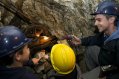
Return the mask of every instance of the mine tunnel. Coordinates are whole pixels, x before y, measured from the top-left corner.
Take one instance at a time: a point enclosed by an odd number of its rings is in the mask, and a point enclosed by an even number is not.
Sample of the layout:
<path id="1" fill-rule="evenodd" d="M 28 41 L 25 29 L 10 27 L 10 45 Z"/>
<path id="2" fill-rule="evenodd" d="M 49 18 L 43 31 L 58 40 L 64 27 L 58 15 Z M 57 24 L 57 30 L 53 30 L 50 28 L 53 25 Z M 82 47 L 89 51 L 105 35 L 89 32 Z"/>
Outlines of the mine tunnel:
<path id="1" fill-rule="evenodd" d="M 15 79 L 20 76 L 20 79 L 27 79 L 25 78 L 34 79 L 98 79 L 101 74 L 101 79 L 118 79 L 118 66 L 114 66 L 118 64 L 118 59 L 116 63 L 116 64 L 113 62 L 118 55 L 117 53 L 115 56 L 115 50 L 117 45 L 112 45 L 116 43 L 114 42 L 108 45 L 110 47 L 105 47 L 101 45 L 103 40 L 105 46 L 107 41 L 112 40 L 110 41 L 117 39 L 118 37 L 118 29 L 117 29 L 116 33 L 114 28 L 115 36 L 111 31 L 112 35 L 112 38 L 108 39 L 111 35 L 108 34 L 106 35 L 107 32 L 102 31 L 102 26 L 97 23 L 101 22 L 100 18 L 96 17 L 96 15 L 100 14 L 104 14 L 109 20 L 110 16 L 112 18 L 107 23 L 111 22 L 108 26 L 111 26 L 106 29 L 106 30 L 111 27 L 112 21 L 113 20 L 115 19 L 114 24 L 118 27 L 119 8 L 118 0 L 0 0 L 0 62 L 0 79 Z M 28 47 L 30 52 L 29 57 L 28 57 L 30 61 L 24 63 L 21 57 L 23 55 L 21 54 L 15 54 L 21 52 L 21 47 L 13 52 L 15 52 L 15 53 L 10 55 L 1 57 L 4 51 L 6 51 L 12 48 L 8 48 L 6 47 L 5 49 L 2 47 L 8 46 L 12 47 L 13 44 L 16 44 L 15 41 L 9 45 L 5 45 L 10 43 L 9 42 L 9 41 L 6 36 L 6 39 L 4 35 L 5 34 L 9 35 L 14 33 L 11 32 L 9 33 L 10 29 L 16 30 L 16 35 L 17 31 L 21 31 L 18 34 L 23 33 L 24 38 L 32 39 L 32 40 L 28 45 L 24 44 L 23 48 Z M 16 56 L 17 61 L 15 61 L 16 65 L 15 66 L 19 65 L 19 63 L 16 63 L 18 61 L 20 61 L 21 66 L 21 62 L 23 62 L 22 64 L 28 72 L 30 72 L 36 75 L 37 77 L 32 76 L 32 74 L 26 72 L 18 69 L 18 72 L 22 73 L 17 75 L 17 71 L 11 70 L 10 71 L 12 75 L 11 75 L 7 73 L 8 76 L 4 76 L 7 71 L 3 73 L 2 74 L 2 70 L 4 71 L 4 67 L 2 69 L 1 67 L 2 65 L 3 67 L 9 59 L 8 58 L 13 56 L 12 60 L 15 58 L 14 55 Z M 105 57 L 104 59 L 100 57 L 99 56 L 101 48 L 103 48 L 103 52 L 105 53 L 105 51 L 109 52 L 108 55 L 105 54 L 101 54 Z M 91 39 L 96 34 L 100 34 L 93 40 L 86 40 L 86 39 L 89 35 Z M 33 59 L 36 58 L 36 60 L 40 58 L 40 55 L 43 56 L 39 61 L 35 65 Z M 8 70 L 13 68 L 14 70 L 14 64 L 13 62 L 13 66 L 9 65 L 5 66 Z M 101 39 L 101 36 L 105 37 L 98 42 L 96 41 L 96 42 L 97 46 L 92 44 L 95 42 L 95 40 Z M 4 32 L 2 31 L 5 27 L 5 30 L 9 27 L 13 27 Z M 111 64 L 108 64 L 107 64 L 106 60 L 111 60 Z M 99 59 L 104 63 L 100 66 L 99 62 Z M 102 68 L 102 71 L 108 71 L 103 73 L 102 74 L 101 70 Z M 5 44 L 4 43 L 1 38 L 4 38 Z M 97 14 L 92 14 L 90 13 L 97 12 Z M 100 13 L 99 14 L 100 10 L 105 13 Z M 6 60 L 5 61 L 4 57 L 8 57 Z M 14 72 L 16 72 L 16 75 L 13 76 Z M 14 49 L 19 46 L 20 45 L 14 47 L 13 48 Z M 15 37 L 16 41 L 19 38 Z M 72 40 L 77 42 L 72 43 Z M 31 64 L 30 66 L 26 65 L 30 63 Z M 111 75 L 116 74 L 114 77 Z M 12 39 L 10 35 L 10 40 Z M 88 43 L 83 42 L 88 41 Z M 113 55 L 109 56 L 107 56 L 111 54 Z M 107 48 L 110 49 L 107 51 Z M 54 61 L 53 58 L 53 54 L 54 56 Z M 8 65 L 11 62 L 7 63 Z M 23 42 L 20 44 L 21 46 Z M 106 65 L 104 65 L 105 63 L 106 62 Z M 76 36 L 77 38 L 74 37 Z M 55 53 L 53 52 L 56 51 Z M 46 55 L 46 60 L 45 58 Z M 95 10 L 96 7 L 96 11 Z"/>

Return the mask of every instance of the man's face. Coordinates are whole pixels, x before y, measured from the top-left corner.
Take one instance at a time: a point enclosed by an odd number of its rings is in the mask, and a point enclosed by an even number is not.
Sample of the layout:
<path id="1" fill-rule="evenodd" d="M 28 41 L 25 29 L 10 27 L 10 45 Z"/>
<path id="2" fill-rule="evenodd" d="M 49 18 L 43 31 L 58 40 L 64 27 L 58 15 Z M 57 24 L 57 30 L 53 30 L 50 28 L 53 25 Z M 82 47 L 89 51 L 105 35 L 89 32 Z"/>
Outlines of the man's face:
<path id="1" fill-rule="evenodd" d="M 95 17 L 95 24 L 98 28 L 100 33 L 101 32 L 107 32 L 109 27 L 110 21 L 109 23 L 109 19 L 107 19 L 105 15 L 101 14 L 97 14 Z"/>

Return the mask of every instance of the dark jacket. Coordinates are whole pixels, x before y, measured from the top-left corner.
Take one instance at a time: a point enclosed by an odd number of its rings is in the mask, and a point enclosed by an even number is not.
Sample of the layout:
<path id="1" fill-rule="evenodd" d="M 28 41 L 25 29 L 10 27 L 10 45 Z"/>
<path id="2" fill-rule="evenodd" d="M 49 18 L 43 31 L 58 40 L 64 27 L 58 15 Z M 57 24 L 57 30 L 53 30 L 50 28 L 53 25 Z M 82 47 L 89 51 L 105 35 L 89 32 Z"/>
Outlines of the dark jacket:
<path id="1" fill-rule="evenodd" d="M 65 75 L 59 74 L 53 70 L 52 69 L 49 73 L 48 71 L 48 79 L 82 79 L 82 77 L 80 69 L 78 65 L 76 63 L 75 69 L 70 73 Z"/>
<path id="2" fill-rule="evenodd" d="M 97 34 L 97 35 L 84 38 L 81 39 L 82 43 L 82 45 L 86 46 L 97 45 L 101 47 L 98 59 L 99 63 L 101 67 L 101 68 L 105 66 L 112 65 L 113 67 L 113 69 L 110 69 L 110 68 L 105 71 L 108 71 L 103 74 L 103 75 L 107 77 L 107 79 L 119 79 L 119 69 L 118 71 L 119 63 L 119 48 L 118 50 L 119 44 L 119 30 L 118 30 L 111 35 L 112 36 L 106 37 L 102 34 Z"/>
<path id="3" fill-rule="evenodd" d="M 27 71 L 26 69 L 21 67 L 22 68 L 10 68 L 4 67 L 0 67 L 0 79 L 39 79 L 35 76 L 37 75 L 32 74 L 32 73 Z"/>

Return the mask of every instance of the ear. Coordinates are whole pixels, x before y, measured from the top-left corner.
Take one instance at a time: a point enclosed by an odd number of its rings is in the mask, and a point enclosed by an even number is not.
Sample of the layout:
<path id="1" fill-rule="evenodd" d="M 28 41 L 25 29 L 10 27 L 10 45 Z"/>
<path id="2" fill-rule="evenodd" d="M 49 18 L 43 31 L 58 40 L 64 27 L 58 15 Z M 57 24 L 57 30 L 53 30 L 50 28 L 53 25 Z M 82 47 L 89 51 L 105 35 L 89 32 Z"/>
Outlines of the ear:
<path id="1" fill-rule="evenodd" d="M 15 55 L 15 57 L 16 61 L 20 61 L 21 59 L 21 55 L 17 52 Z"/>
<path id="2" fill-rule="evenodd" d="M 112 25 L 115 21 L 117 19 L 114 17 L 110 17 L 109 20 L 109 21 Z"/>

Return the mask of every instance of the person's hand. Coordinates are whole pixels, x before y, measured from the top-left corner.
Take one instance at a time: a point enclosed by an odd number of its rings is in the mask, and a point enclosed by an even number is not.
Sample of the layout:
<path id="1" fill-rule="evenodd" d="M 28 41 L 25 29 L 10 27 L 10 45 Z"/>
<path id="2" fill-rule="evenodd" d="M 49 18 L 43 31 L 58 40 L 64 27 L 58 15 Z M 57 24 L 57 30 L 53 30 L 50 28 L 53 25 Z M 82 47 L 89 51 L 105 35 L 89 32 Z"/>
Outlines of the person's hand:
<path id="1" fill-rule="evenodd" d="M 41 58 L 45 57 L 45 50 L 43 50 L 37 53 L 35 58 L 32 58 L 33 63 L 36 65 L 37 65 Z"/>
<path id="2" fill-rule="evenodd" d="M 81 44 L 81 42 L 80 38 L 77 37 L 73 35 L 67 35 L 63 37 L 63 39 L 67 39 L 71 45 L 73 45 L 77 46 Z"/>
<path id="3" fill-rule="evenodd" d="M 73 35 L 66 35 L 62 37 L 61 40 L 67 39 L 65 40 L 71 40 L 73 37 Z"/>
<path id="4" fill-rule="evenodd" d="M 42 58 L 47 59 L 49 58 L 49 55 L 47 54 Z"/>
<path id="5" fill-rule="evenodd" d="M 44 57 L 45 55 L 45 50 L 43 50 L 37 53 L 40 59 Z"/>

